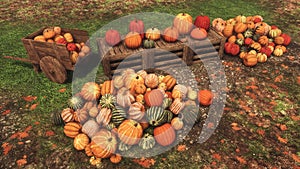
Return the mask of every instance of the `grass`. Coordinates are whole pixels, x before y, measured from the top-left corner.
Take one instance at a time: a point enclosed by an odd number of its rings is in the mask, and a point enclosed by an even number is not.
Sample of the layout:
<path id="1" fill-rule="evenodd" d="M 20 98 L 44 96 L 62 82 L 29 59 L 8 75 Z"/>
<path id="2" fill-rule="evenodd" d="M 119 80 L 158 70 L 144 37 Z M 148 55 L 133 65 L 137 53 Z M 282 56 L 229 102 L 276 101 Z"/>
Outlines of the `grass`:
<path id="1" fill-rule="evenodd" d="M 45 130 L 51 128 L 51 122 L 50 113 L 54 111 L 59 111 L 66 107 L 66 101 L 72 94 L 72 83 L 62 84 L 57 84 L 50 81 L 41 73 L 35 73 L 32 68 L 31 64 L 1 58 L 4 56 L 12 56 L 26 58 L 27 54 L 20 39 L 46 25 L 60 25 L 61 27 L 76 28 L 88 31 L 91 35 L 105 25 L 118 17 L 103 9 L 95 10 L 95 14 L 107 13 L 101 19 L 93 17 L 86 19 L 76 20 L 77 12 L 75 8 L 67 17 L 55 18 L 51 18 L 51 14 L 46 12 L 44 14 L 50 18 L 43 18 L 37 21 L 28 11 L 33 11 L 38 14 L 42 14 L 31 6 L 19 11 L 18 16 L 26 14 L 27 21 L 20 20 L 12 22 L 2 21 L 0 23 L 1 30 L 0 45 L 1 50 L 0 53 L 0 85 L 3 90 L 14 93 L 16 92 L 20 93 L 24 96 L 30 95 L 37 96 L 35 103 L 38 103 L 38 107 L 32 111 L 28 111 L 28 115 L 23 122 L 31 124 L 37 121 L 42 123 Z M 145 8 L 141 7 L 137 7 L 132 13 L 145 11 L 152 12 L 154 11 L 174 15 L 181 12 L 185 12 L 190 14 L 194 17 L 198 15 L 208 15 L 211 19 L 220 17 L 224 19 L 228 19 L 240 14 L 246 15 L 254 15 L 259 14 L 263 16 L 266 22 L 273 24 L 277 24 L 283 27 L 283 30 L 295 36 L 295 31 L 300 30 L 296 26 L 292 24 L 286 27 L 281 21 L 285 18 L 278 18 L 274 20 L 274 13 L 269 9 L 256 4 L 254 0 L 249 1 L 243 0 L 237 1 L 211 0 L 209 1 L 199 0 L 186 1 L 188 2 L 170 6 L 158 5 L 152 6 Z M 189 168 L 197 168 L 202 162 L 195 163 L 190 159 L 180 159 L 181 154 L 174 152 L 168 152 L 168 162 L 158 162 L 157 168 L 168 166 L 186 167 L 186 160 L 189 160 Z M 38 155 L 42 157 L 52 152 L 51 147 L 53 143 L 63 147 L 72 142 L 61 143 L 62 138 L 50 141 L 43 138 L 38 139 L 42 144 Z M 251 142 L 249 149 L 263 157 L 268 156 L 267 150 L 262 144 L 255 142 Z M 275 110 L 280 112 L 288 109 L 287 105 L 283 102 L 279 102 Z M 52 128 L 59 136 L 56 137 L 64 137 L 62 133 L 62 128 Z M 59 92 L 61 88 L 66 88 L 66 92 Z M 294 128 L 295 124 L 288 124 L 289 127 Z M 61 2 L 57 8 L 62 8 L 63 4 Z M 101 67 L 97 72 L 102 75 Z M 89 8 L 96 8 L 92 4 Z M 224 146 L 224 151 L 229 151 Z M 73 21 L 67 18 L 74 18 Z M 123 26 L 125 31 L 127 26 Z M 126 13 L 120 16 L 124 16 L 128 13 Z M 159 21 L 159 18 L 154 18 Z M 295 146 L 297 143 L 293 143 Z"/>

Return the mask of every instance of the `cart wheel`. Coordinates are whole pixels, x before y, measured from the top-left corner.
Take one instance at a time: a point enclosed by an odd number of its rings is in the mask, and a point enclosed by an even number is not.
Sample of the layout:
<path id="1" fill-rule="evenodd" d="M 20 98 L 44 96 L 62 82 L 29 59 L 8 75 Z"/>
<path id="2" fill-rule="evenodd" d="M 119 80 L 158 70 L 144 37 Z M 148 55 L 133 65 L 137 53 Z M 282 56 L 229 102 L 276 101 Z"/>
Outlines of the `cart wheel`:
<path id="1" fill-rule="evenodd" d="M 62 64 L 56 59 L 54 57 L 48 56 L 44 56 L 40 61 L 40 67 L 42 71 L 47 77 L 49 79 L 54 82 L 59 83 L 61 84 L 65 82 L 67 78 L 67 74 L 66 70 Z"/>

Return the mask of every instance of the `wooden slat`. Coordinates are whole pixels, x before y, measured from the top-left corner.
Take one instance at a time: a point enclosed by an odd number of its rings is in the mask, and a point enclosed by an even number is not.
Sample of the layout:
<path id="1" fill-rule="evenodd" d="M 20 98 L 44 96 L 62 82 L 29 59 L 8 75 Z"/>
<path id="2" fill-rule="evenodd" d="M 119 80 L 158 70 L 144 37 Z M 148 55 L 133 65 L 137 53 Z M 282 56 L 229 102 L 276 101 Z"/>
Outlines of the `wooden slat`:
<path id="1" fill-rule="evenodd" d="M 176 59 L 171 60 L 160 62 L 156 62 L 154 66 L 156 67 L 154 68 L 159 68 L 159 67 L 167 65 L 180 64 L 183 62 L 180 58 L 178 58 Z"/>
<path id="2" fill-rule="evenodd" d="M 121 62 L 117 62 L 109 64 L 111 65 L 111 68 L 115 68 L 119 66 L 121 63 L 123 68 L 124 66 L 125 68 L 125 66 L 129 68 L 129 67 L 134 66 L 140 64 L 141 66 L 142 62 L 142 59 L 134 59 L 136 60 L 126 61 L 128 60 Z"/>
<path id="3" fill-rule="evenodd" d="M 205 58 L 209 57 L 213 58 L 214 57 L 218 57 L 218 54 L 214 52 L 210 53 L 209 53 L 198 55 L 193 56 L 193 63 L 195 59 L 196 60 Z"/>

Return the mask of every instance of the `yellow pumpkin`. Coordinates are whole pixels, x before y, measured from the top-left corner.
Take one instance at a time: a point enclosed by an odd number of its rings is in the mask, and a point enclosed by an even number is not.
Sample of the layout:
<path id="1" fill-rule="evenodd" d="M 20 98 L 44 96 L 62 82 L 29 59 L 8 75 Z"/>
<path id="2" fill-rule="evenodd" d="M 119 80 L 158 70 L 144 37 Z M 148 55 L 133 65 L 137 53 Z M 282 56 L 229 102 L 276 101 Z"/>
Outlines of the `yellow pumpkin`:
<path id="1" fill-rule="evenodd" d="M 228 42 L 233 43 L 235 43 L 237 39 L 238 38 L 234 35 L 232 35 L 228 38 Z"/>
<path id="2" fill-rule="evenodd" d="M 243 59 L 243 63 L 247 66 L 255 66 L 257 64 L 258 60 L 257 61 L 257 56 L 252 54 L 247 54 Z"/>
<path id="3" fill-rule="evenodd" d="M 146 38 L 148 39 L 155 40 L 159 40 L 161 35 L 160 32 L 160 30 L 156 28 L 153 27 L 146 30 Z"/>
<path id="4" fill-rule="evenodd" d="M 56 34 L 53 29 L 54 28 L 45 28 L 43 31 L 43 37 L 44 35 L 45 39 L 49 39 L 53 38 Z"/>
<path id="5" fill-rule="evenodd" d="M 237 22 L 239 23 L 236 23 L 234 27 L 234 31 L 237 33 L 242 33 L 246 31 L 248 27 L 247 26 L 246 24 L 242 22 Z"/>
<path id="6" fill-rule="evenodd" d="M 109 131 L 105 129 L 101 129 L 100 131 L 95 134 L 92 138 L 92 143 L 91 148 L 94 155 L 98 158 L 107 158 L 111 156 L 117 149 L 117 139 L 115 135 Z"/>
<path id="7" fill-rule="evenodd" d="M 89 138 L 86 134 L 82 133 L 78 134 L 74 139 L 74 140 L 73 144 L 75 149 L 78 150 L 84 150 L 85 148 L 89 143 Z"/>

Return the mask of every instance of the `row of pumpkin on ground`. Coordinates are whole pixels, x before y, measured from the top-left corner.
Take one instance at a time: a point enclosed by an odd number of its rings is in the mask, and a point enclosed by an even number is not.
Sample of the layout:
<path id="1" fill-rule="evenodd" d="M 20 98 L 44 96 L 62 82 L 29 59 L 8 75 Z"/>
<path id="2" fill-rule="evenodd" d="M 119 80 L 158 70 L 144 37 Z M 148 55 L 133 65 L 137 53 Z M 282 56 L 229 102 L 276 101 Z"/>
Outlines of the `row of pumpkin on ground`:
<path id="1" fill-rule="evenodd" d="M 64 128 L 65 135 L 74 139 L 74 147 L 78 150 L 84 150 L 86 154 L 94 159 L 111 158 L 112 162 L 115 157 L 121 158 L 121 152 L 128 151 L 133 146 L 138 146 L 143 151 L 153 148 L 157 143 L 161 146 L 169 146 L 175 141 L 177 133 L 176 131 L 181 130 L 186 125 L 193 125 L 199 114 L 199 109 L 196 105 L 197 100 L 203 106 L 208 106 L 212 103 L 213 93 L 208 90 L 203 90 L 197 91 L 186 86 L 177 83 L 175 78 L 170 75 L 163 76 L 152 73 L 148 73 L 143 70 L 135 73 L 133 69 L 127 69 L 120 76 L 116 76 L 113 80 L 109 80 L 99 84 L 92 82 L 85 83 L 79 93 L 68 100 L 69 108 L 64 109 L 61 113 L 62 118 L 66 124 Z"/>

